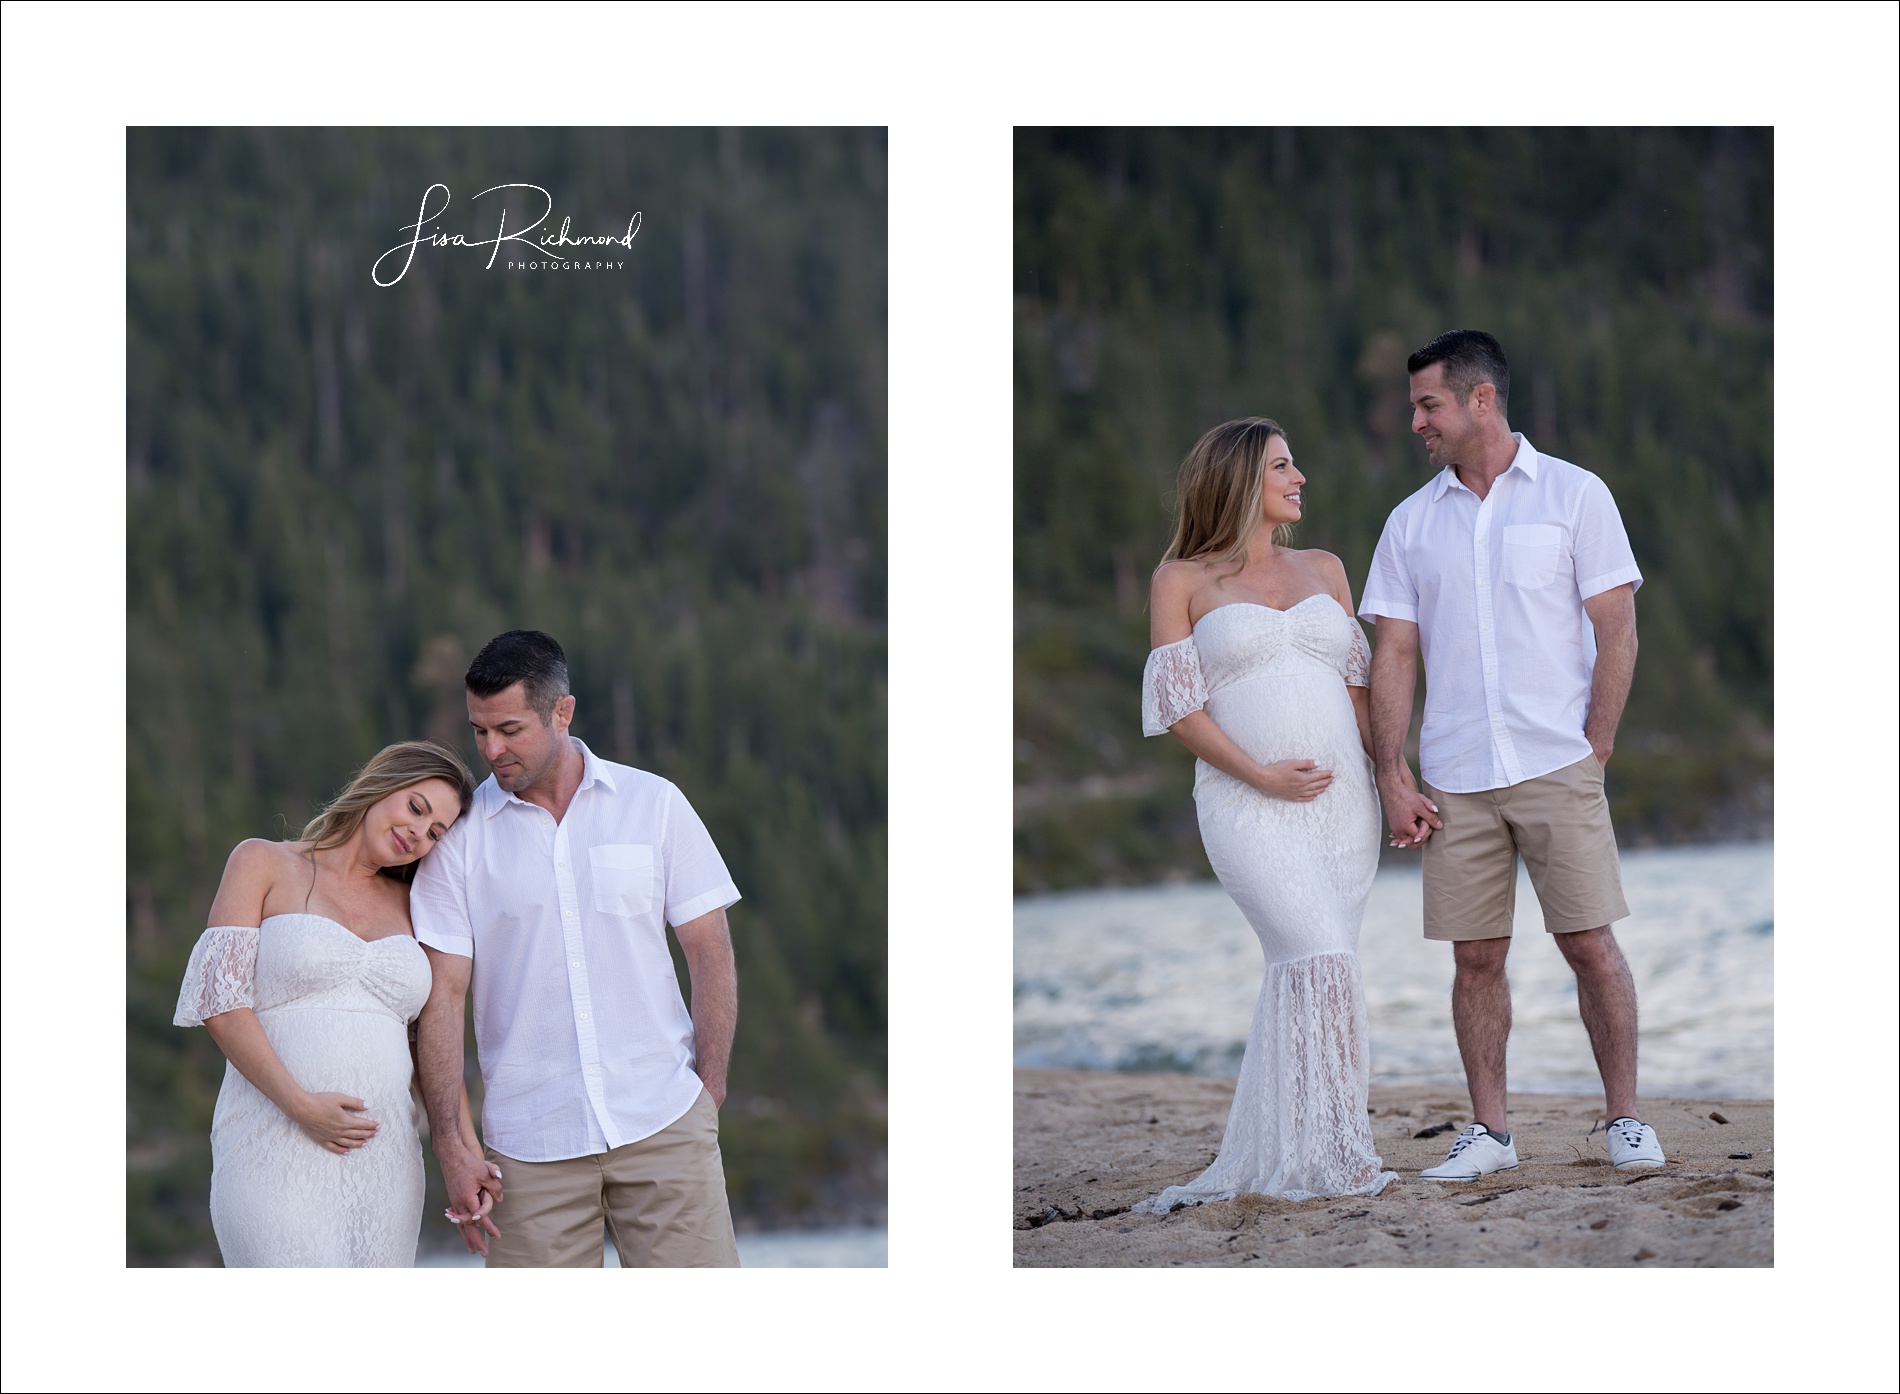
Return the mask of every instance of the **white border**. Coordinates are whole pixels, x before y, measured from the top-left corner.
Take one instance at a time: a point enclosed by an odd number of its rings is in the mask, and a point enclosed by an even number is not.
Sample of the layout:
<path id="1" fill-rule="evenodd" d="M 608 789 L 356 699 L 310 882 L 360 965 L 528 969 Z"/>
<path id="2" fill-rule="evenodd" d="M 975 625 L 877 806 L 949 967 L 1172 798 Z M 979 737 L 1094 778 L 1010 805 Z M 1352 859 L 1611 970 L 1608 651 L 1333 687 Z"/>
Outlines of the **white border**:
<path id="1" fill-rule="evenodd" d="M 19 4 L 4 8 L 4 576 L 4 823 L 5 1383 L 10 1387 L 219 1388 L 581 1383 L 793 1388 L 1108 1388 L 1440 1384 L 1465 1363 L 1512 1387 L 1880 1387 L 1893 1381 L 1894 1139 L 1895 405 L 1895 10 L 1889 5 L 1152 6 L 92 7 Z M 623 1278 L 609 1296 L 594 1280 L 451 1278 L 457 1298 L 393 1274 L 227 1275 L 123 1270 L 123 681 L 124 125 L 552 123 L 891 125 L 891 1271 Z M 1779 804 L 1778 1090 L 1782 1112 L 1776 1270 L 1703 1275 L 1490 1272 L 1152 1276 L 1009 1269 L 1010 126 L 1021 124 L 1776 124 Z M 1481 1304 L 1490 1319 L 1477 1342 L 1457 1315 Z"/>

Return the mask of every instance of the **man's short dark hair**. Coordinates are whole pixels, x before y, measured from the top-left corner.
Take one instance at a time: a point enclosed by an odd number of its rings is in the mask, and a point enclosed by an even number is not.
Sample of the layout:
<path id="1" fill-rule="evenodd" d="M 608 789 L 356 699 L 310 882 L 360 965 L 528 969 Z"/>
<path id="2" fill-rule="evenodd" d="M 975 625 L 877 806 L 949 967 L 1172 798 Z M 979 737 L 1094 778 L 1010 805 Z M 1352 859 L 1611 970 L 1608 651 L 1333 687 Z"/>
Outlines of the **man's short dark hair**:
<path id="1" fill-rule="evenodd" d="M 1410 355 L 1407 364 L 1408 374 L 1415 374 L 1435 363 L 1443 364 L 1445 382 L 1461 405 L 1468 401 L 1472 390 L 1481 382 L 1489 382 L 1495 387 L 1498 410 L 1504 415 L 1508 403 L 1510 380 L 1508 364 L 1499 342 L 1487 332 L 1462 329 L 1444 332 Z"/>
<path id="2" fill-rule="evenodd" d="M 513 630 L 491 639 L 476 656 L 465 676 L 465 687 L 478 697 L 489 698 L 521 682 L 529 708 L 541 717 L 544 724 L 550 723 L 555 704 L 569 693 L 567 666 L 563 649 L 551 636 L 536 630 Z"/>

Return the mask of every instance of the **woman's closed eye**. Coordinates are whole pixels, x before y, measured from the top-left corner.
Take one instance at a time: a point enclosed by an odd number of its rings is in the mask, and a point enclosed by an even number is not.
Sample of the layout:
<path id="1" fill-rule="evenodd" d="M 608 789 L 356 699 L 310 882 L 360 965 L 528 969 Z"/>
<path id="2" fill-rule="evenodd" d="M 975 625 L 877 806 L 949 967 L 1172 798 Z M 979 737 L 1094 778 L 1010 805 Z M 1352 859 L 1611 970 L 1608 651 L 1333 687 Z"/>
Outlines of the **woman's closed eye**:
<path id="1" fill-rule="evenodd" d="M 409 802 L 409 807 L 412 814 L 418 816 L 423 816 L 427 810 L 417 800 L 412 798 Z M 439 841 L 441 835 L 438 829 L 440 825 L 431 825 L 427 831 L 427 835 L 431 842 Z"/>

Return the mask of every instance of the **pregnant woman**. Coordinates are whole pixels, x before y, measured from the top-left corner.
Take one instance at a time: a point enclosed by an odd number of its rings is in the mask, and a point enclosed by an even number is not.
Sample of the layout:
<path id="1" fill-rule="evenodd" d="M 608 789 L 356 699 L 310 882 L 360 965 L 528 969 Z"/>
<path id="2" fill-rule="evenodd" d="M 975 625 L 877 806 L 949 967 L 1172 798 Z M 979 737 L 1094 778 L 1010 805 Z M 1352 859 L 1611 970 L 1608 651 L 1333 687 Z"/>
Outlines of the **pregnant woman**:
<path id="1" fill-rule="evenodd" d="M 231 853 L 204 932 L 190 957 L 175 1019 L 180 1026 L 206 1025 L 229 1061 L 213 1117 L 210 1205 L 214 1229 L 226 1267 L 361 1267 L 414 1265 L 425 1180 L 411 1095 L 412 1061 L 409 1027 L 431 991 L 430 966 L 411 929 L 407 892 L 417 864 L 472 801 L 472 778 L 457 755 L 432 742 L 403 742 L 381 750 L 294 842 L 244 841 Z M 464 1096 L 461 1127 L 478 1150 Z"/>
<path id="2" fill-rule="evenodd" d="M 1283 429 L 1269 419 L 1251 418 L 1219 425 L 1201 438 L 1180 468 L 1177 529 L 1151 591 L 1152 649 L 1144 678 L 1143 733 L 1171 732 L 1198 757 L 1194 792 L 1200 830 L 1212 868 L 1257 934 L 1265 955 L 1265 974 L 1219 1156 L 1202 1175 L 1133 1207 L 1150 1213 L 1252 1193 L 1289 1198 L 1377 1194 L 1395 1175 L 1382 1169 L 1367 1122 L 1367 1023 L 1357 949 L 1361 918 L 1378 859 L 1380 817 L 1370 758 L 1367 649 L 1340 561 L 1329 553 L 1284 547 L 1284 532 L 1302 517 L 1301 484 Z"/>

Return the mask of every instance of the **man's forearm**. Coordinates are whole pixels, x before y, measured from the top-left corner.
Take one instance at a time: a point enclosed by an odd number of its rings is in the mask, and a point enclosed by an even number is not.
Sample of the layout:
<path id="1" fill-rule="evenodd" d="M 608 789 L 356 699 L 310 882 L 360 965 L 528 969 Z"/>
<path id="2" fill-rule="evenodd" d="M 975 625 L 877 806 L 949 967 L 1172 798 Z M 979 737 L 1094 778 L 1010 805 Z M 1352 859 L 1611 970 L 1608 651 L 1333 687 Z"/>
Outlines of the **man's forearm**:
<path id="1" fill-rule="evenodd" d="M 1616 732 L 1631 688 L 1638 646 L 1634 625 L 1598 626 L 1597 634 L 1598 652 L 1592 678 L 1589 709 L 1583 733 L 1594 749 L 1602 752 L 1613 748 Z"/>
<path id="2" fill-rule="evenodd" d="M 691 1012 L 695 1035 L 696 1070 L 717 1101 L 722 1102 L 727 1089 L 729 1068 L 738 1008 L 736 974 L 730 955 L 724 960 L 724 972 L 710 975 L 716 981 L 703 983 L 699 974 L 693 976 Z"/>
<path id="3" fill-rule="evenodd" d="M 1416 676 L 1413 655 L 1383 642 L 1374 653 L 1371 669 L 1371 723 L 1375 766 L 1380 774 L 1397 773 L 1402 765 L 1404 748 L 1409 732 Z"/>
<path id="4" fill-rule="evenodd" d="M 418 1022 L 418 1056 L 422 1079 L 422 1091 L 430 1123 L 432 1148 L 440 1155 L 450 1143 L 460 1146 L 463 1090 L 464 1047 L 460 1003 L 432 996 L 423 1009 Z"/>
<path id="5" fill-rule="evenodd" d="M 695 945 L 687 950 L 691 989 L 691 1012 L 695 1043 L 695 1069 L 717 1103 L 724 1103 L 738 1008 L 736 965 L 729 939 L 722 935 L 713 942 Z"/>

